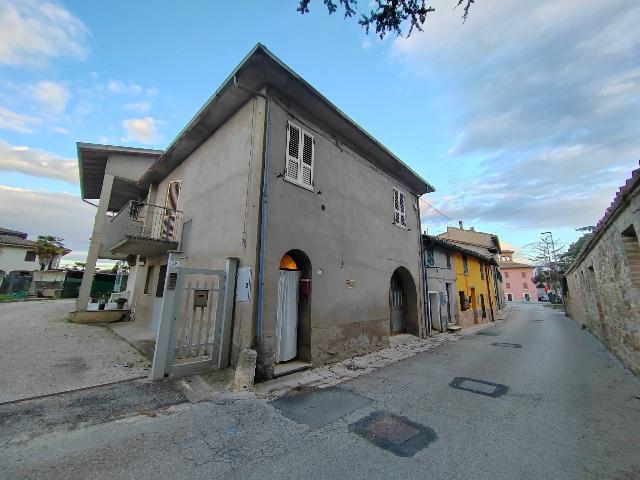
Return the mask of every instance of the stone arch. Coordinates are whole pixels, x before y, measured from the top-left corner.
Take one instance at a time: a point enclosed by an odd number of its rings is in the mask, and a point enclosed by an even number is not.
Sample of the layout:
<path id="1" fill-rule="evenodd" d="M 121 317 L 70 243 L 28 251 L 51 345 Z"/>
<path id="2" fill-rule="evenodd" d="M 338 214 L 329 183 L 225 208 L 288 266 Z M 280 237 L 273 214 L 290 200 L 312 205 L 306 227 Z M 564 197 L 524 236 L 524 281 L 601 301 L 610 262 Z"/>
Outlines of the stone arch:
<path id="1" fill-rule="evenodd" d="M 298 302 L 297 344 L 297 359 L 307 362 L 311 362 L 311 300 L 312 290 L 310 287 L 308 295 L 299 295 Z M 312 275 L 312 266 L 309 257 L 304 251 L 297 249 L 293 249 L 286 252 L 281 258 L 280 265 L 280 270 L 297 270 L 301 272 L 300 278 L 311 281 Z"/>
<path id="2" fill-rule="evenodd" d="M 390 334 L 409 333 L 419 337 L 419 327 L 417 305 L 417 293 L 415 281 L 407 268 L 401 266 L 395 269 L 391 277 L 389 292 L 390 318 Z"/>

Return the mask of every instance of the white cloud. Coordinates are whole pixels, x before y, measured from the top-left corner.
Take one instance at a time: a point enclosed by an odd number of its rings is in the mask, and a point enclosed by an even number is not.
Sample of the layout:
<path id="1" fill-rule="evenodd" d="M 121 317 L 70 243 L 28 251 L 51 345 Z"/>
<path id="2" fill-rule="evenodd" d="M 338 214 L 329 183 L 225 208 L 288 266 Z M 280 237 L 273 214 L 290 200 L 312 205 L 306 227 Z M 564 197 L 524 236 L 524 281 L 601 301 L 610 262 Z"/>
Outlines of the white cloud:
<path id="1" fill-rule="evenodd" d="M 69 134 L 70 132 L 66 128 L 58 126 L 52 126 L 51 128 L 54 132 L 62 134 Z"/>
<path id="2" fill-rule="evenodd" d="M 459 11 L 451 11 L 449 0 L 433 0 L 436 10 L 424 32 L 395 40 L 391 51 L 394 58 L 419 78 L 447 84 L 446 101 L 457 108 L 450 130 L 459 134 L 448 152 L 429 167 L 449 169 L 451 176 L 464 176 L 464 189 L 455 181 L 440 186 L 433 198 L 434 205 L 456 220 L 500 224 L 516 229 L 583 226 L 596 223 L 617 189 L 628 178 L 640 155 L 640 126 L 635 99 L 640 98 L 640 69 L 637 64 L 640 47 L 640 3 L 634 0 L 611 0 L 605 5 L 599 0 L 521 0 L 517 2 L 486 0 L 472 8 L 468 21 L 462 24 Z M 444 201 L 438 193 L 457 192 L 454 200 Z"/>
<path id="3" fill-rule="evenodd" d="M 89 35 L 89 31 L 82 21 L 76 17 L 68 10 L 56 2 L 37 0 L 3 0 L 0 4 L 0 64 L 18 66 L 42 66 L 52 59 L 66 56 L 80 59 L 84 59 L 88 52 L 86 42 Z"/>
<path id="4" fill-rule="evenodd" d="M 31 87 L 31 91 L 36 101 L 43 105 L 49 112 L 58 115 L 64 113 L 67 103 L 71 96 L 69 90 L 63 84 L 51 81 L 41 81 Z"/>
<path id="5" fill-rule="evenodd" d="M 140 102 L 136 102 L 128 103 L 123 105 L 123 109 L 127 110 L 136 111 L 142 113 L 149 111 L 151 107 L 151 103 L 146 101 L 142 101 Z"/>
<path id="6" fill-rule="evenodd" d="M 143 118 L 137 118 L 127 119 L 122 122 L 122 125 L 126 133 L 126 137 L 122 140 L 127 141 L 136 141 L 147 144 L 153 144 L 159 142 L 162 137 L 158 130 L 158 122 L 153 118 L 148 116 Z"/>
<path id="7" fill-rule="evenodd" d="M 57 192 L 47 192 L 17 188 L 0 185 L 0 216 L 4 227 L 26 232 L 32 237 L 39 235 L 51 234 L 63 237 L 65 245 L 73 250 L 71 254 L 74 258 L 82 258 L 81 254 L 87 250 L 96 209 L 81 201 L 77 194 Z"/>
<path id="8" fill-rule="evenodd" d="M 11 130 L 20 133 L 33 133 L 33 127 L 41 123 L 41 120 L 35 117 L 29 115 L 19 114 L 10 110 L 0 107 L 0 129 Z"/>
<path id="9" fill-rule="evenodd" d="M 13 146 L 0 138 L 0 171 L 12 171 L 43 178 L 48 178 L 65 181 L 74 184 L 79 183 L 77 162 L 75 159 L 63 158 L 44 150 L 34 149 L 24 146 Z"/>
<path id="10" fill-rule="evenodd" d="M 111 93 L 118 94 L 122 94 L 139 95 L 143 91 L 142 87 L 141 87 L 134 82 L 127 82 L 127 83 L 117 80 L 111 79 L 107 84 L 107 88 Z"/>

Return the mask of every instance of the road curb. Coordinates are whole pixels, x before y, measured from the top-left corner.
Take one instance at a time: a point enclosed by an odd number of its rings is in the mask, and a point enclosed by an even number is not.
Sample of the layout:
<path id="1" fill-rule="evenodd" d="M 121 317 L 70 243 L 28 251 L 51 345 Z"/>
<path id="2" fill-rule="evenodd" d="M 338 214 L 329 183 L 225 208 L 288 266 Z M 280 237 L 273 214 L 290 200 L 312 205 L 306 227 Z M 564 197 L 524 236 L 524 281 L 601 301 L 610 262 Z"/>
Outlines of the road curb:
<path id="1" fill-rule="evenodd" d="M 39 395 L 18 399 L 2 402 L 0 402 L 0 406 L 15 404 L 27 401 L 40 399 L 70 393 L 76 392 L 107 386 L 123 383 L 136 380 L 145 379 L 149 377 L 146 375 L 142 375 L 134 377 L 105 383 L 104 383 L 83 387 L 71 389 Z"/>

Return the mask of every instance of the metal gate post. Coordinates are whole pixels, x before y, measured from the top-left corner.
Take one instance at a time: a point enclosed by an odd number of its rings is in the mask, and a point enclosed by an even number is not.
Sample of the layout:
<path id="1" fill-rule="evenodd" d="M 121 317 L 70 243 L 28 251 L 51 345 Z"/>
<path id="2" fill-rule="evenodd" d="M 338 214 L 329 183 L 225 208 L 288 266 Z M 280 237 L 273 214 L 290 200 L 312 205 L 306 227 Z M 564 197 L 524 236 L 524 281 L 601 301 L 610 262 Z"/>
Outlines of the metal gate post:
<path id="1" fill-rule="evenodd" d="M 229 363 L 229 355 L 231 339 L 231 334 L 233 319 L 233 314 L 237 274 L 239 259 L 232 257 L 227 257 L 225 264 L 225 281 L 223 301 L 224 301 L 222 320 L 222 327 L 220 335 L 220 342 L 219 355 L 217 360 L 218 368 L 222 369 L 228 367 Z"/>
<path id="2" fill-rule="evenodd" d="M 160 319 L 155 348 L 151 374 L 152 380 L 161 380 L 168 372 L 168 365 L 172 358 L 174 345 L 172 343 L 172 334 L 174 326 L 174 314 L 177 290 L 174 281 L 168 279 L 177 278 L 180 266 L 179 260 L 181 252 L 169 252 L 168 267 L 166 273 Z"/>

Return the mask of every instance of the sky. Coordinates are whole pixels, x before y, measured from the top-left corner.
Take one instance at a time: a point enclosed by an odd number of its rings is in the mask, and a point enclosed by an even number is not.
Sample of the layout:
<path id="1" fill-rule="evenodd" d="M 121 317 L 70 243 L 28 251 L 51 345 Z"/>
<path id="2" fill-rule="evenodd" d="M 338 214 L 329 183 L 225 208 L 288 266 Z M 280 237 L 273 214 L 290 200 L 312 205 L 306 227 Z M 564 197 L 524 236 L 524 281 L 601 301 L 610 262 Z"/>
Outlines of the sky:
<path id="1" fill-rule="evenodd" d="M 640 160 L 640 3 L 636 0 L 484 0 L 475 4 L 464 24 L 453 0 L 432 0 L 436 11 L 429 16 L 423 32 L 414 31 L 408 38 L 389 34 L 382 41 L 339 13 L 329 15 L 321 0 L 311 0 L 309 15 L 296 12 L 297 0 L 228 2 L 150 0 L 95 2 L 78 1 L 0 0 L 0 226 L 37 234 L 59 234 L 72 250 L 66 261 L 80 261 L 85 258 L 96 209 L 80 200 L 75 141 L 164 149 L 257 42 L 263 44 L 436 188 L 422 203 L 423 229 L 434 235 L 462 220 L 467 228 L 494 233 L 525 257 L 527 245 L 548 230 L 567 245 L 580 235 L 574 228 L 595 224 Z M 360 0 L 360 8 L 369 9 L 368 2 Z"/>

